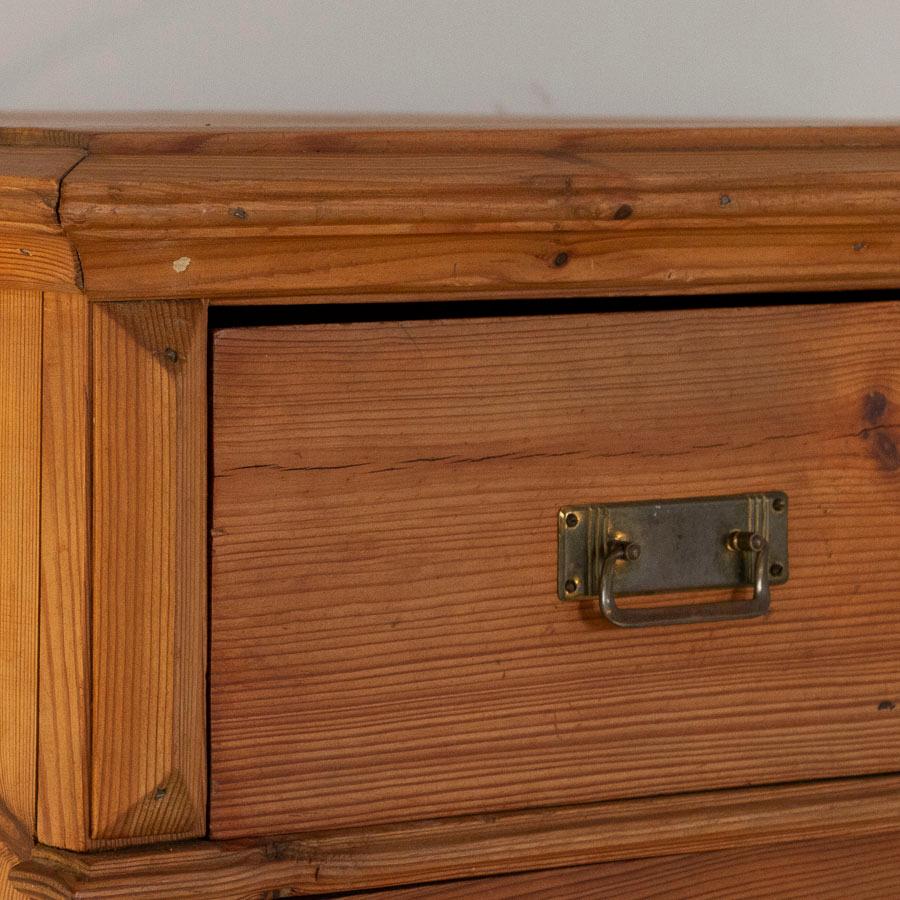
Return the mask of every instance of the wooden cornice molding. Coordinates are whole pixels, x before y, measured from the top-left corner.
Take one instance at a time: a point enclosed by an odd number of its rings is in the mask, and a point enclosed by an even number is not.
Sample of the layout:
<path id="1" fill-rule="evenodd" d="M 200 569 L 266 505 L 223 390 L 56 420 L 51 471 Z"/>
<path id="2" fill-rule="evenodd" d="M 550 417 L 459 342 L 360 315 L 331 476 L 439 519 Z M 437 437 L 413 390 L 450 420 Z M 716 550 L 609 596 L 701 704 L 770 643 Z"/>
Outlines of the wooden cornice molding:
<path id="1" fill-rule="evenodd" d="M 61 180 L 86 154 L 82 150 L 35 147 L 28 148 L 0 146 L 0 225 L 46 233 L 57 233 L 59 229 L 58 207 Z"/>
<path id="2" fill-rule="evenodd" d="M 28 162 L 30 177 L 0 174 L 0 218 L 45 228 L 44 240 L 60 229 L 82 265 L 84 290 L 90 299 L 201 298 L 216 303 L 250 303 L 711 293 L 737 291 L 891 288 L 900 286 L 900 126 L 741 128 L 374 128 L 105 130 L 67 133 L 34 129 L 0 129 L 1 158 Z M 79 285 L 79 275 L 48 247 L 40 252 L 44 269 L 31 269 L 28 278 L 66 278 Z"/>
<path id="3" fill-rule="evenodd" d="M 85 155 L 83 150 L 71 148 L 0 146 L 0 285 L 6 287 L 67 288 L 78 289 L 82 281 L 75 248 L 64 234 L 59 217 L 59 203 L 62 180 Z"/>

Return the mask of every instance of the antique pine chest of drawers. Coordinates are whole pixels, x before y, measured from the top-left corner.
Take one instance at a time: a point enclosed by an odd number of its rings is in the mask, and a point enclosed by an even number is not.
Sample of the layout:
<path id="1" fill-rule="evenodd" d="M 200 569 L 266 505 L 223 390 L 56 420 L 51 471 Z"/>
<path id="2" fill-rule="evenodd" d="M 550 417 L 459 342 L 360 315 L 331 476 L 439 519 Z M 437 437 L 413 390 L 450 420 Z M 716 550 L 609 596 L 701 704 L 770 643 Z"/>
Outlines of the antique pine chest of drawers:
<path id="1" fill-rule="evenodd" d="M 900 863 L 900 128 L 264 130 L 205 127 L 194 131 L 0 129 L 0 790 L 1 896 L 273 898 L 307 894 L 407 897 L 896 896 Z"/>

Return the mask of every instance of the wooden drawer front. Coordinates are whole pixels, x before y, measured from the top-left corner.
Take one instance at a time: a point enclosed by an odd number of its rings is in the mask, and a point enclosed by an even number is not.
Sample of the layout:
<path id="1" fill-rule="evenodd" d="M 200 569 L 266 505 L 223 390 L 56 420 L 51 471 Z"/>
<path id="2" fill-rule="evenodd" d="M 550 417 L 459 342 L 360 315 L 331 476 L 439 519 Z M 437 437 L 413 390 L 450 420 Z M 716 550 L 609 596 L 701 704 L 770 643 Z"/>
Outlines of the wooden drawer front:
<path id="1" fill-rule="evenodd" d="M 896 770 L 900 737 L 900 601 L 900 455 L 896 447 L 900 354 L 900 303 L 885 303 L 224 329 L 214 339 L 214 481 L 211 650 L 211 833 L 216 838 Z M 568 503 L 730 494 L 774 489 L 790 495 L 790 583 L 774 589 L 771 615 L 748 621 L 629 630 L 609 625 L 589 602 L 563 604 L 556 598 L 557 510 Z"/>

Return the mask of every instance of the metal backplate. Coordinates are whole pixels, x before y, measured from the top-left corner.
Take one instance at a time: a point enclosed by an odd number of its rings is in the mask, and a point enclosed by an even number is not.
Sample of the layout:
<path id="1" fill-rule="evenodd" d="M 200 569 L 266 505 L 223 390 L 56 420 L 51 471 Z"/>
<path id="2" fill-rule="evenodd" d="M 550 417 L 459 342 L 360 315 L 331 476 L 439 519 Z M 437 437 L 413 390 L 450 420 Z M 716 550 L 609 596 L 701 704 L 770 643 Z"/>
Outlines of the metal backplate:
<path id="1" fill-rule="evenodd" d="M 617 564 L 616 595 L 621 596 L 677 591 L 735 587 L 751 584 L 753 553 L 729 549 L 728 536 L 737 531 L 757 532 L 769 543 L 769 584 L 776 585 L 788 580 L 787 497 L 782 491 L 722 497 L 571 506 L 559 510 L 558 597 L 565 601 L 598 594 L 600 568 L 610 541 L 629 541 L 641 546 L 640 558 Z"/>

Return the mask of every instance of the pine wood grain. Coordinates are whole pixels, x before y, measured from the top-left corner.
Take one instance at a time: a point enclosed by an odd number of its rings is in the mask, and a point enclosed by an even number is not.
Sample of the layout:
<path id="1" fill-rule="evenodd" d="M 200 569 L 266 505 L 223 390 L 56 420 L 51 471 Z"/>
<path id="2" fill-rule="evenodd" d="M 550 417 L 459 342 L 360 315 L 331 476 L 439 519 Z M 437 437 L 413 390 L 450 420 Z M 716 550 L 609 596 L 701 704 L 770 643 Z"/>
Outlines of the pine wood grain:
<path id="1" fill-rule="evenodd" d="M 89 783 L 90 779 L 90 702 L 91 680 L 90 572 L 90 309 L 82 294 L 44 294 L 42 447 L 41 607 L 40 638 L 41 643 L 37 836 L 42 843 L 76 850 L 90 847 Z"/>
<path id="2" fill-rule="evenodd" d="M 140 229 L 144 239 L 163 239 L 176 227 L 181 238 L 217 234 L 239 237 L 324 235 L 346 233 L 451 233 L 455 231 L 536 231 L 551 223 L 556 230 L 623 229 L 627 219 L 634 230 L 687 219 L 714 225 L 754 219 L 878 216 L 883 223 L 900 219 L 900 148 L 795 150 L 561 151 L 554 154 L 515 151 L 493 152 L 484 143 L 479 154 L 408 152 L 320 152 L 304 156 L 206 156 L 202 155 L 98 156 L 86 160 L 67 179 L 61 216 L 70 233 L 77 234 L 80 228 L 125 235 L 129 229 Z"/>
<path id="3" fill-rule="evenodd" d="M 41 347 L 41 292 L 0 290 L 0 477 L 0 724 L 0 806 L 4 818 L 12 818 L 30 836 L 35 822 L 35 774 L 38 683 L 38 619 L 39 583 Z"/>
<path id="4" fill-rule="evenodd" d="M 895 287 L 900 281 L 900 236 L 897 228 L 861 222 L 851 225 L 817 225 L 712 229 L 694 226 L 656 231 L 583 232 L 538 234 L 414 235 L 340 237 L 149 240 L 139 245 L 84 236 L 77 240 L 88 293 L 95 298 L 113 297 L 125 282 L 131 297 L 177 296 L 206 297 L 219 304 L 397 301 L 486 298 L 519 300 L 530 297 L 695 294 L 738 291 L 870 289 Z"/>
<path id="5" fill-rule="evenodd" d="M 873 843 L 879 833 L 895 834 L 900 810 L 900 780 L 895 776 L 810 784 L 709 792 L 695 794 L 448 819 L 248 841 L 202 841 L 110 853 L 75 854 L 38 846 L 31 861 L 18 865 L 12 874 L 12 882 L 26 893 L 47 898 L 142 897 L 243 898 L 316 894 L 613 860 L 636 859 L 662 852 L 676 855 L 733 848 L 747 855 L 751 848 L 793 841 L 866 835 Z"/>
<path id="6" fill-rule="evenodd" d="M 900 148 L 900 127 L 894 124 L 835 123 L 823 126 L 795 125 L 766 126 L 756 122 L 733 122 L 725 126 L 713 120 L 702 122 L 552 119 L 537 117 L 514 118 L 409 116 L 389 117 L 309 117 L 281 116 L 258 122 L 244 114 L 234 117 L 222 116 L 213 127 L 153 128 L 116 127 L 113 122 L 91 134 L 86 146 L 95 154 L 180 154 L 185 152 L 221 155 L 244 153 L 255 155 L 311 154 L 335 152 L 381 154 L 449 153 L 453 154 L 529 152 L 550 154 L 639 150 L 743 150 L 849 148 Z"/>
<path id="7" fill-rule="evenodd" d="M 205 831 L 206 479 L 206 306 L 201 301 L 94 306 L 92 338 L 93 454 L 92 781 L 92 838 L 113 838 L 195 836 Z"/>
<path id="8" fill-rule="evenodd" d="M 59 193 L 62 179 L 85 155 L 83 151 L 63 148 L 0 146 L 0 289 L 44 288 L 71 289 L 81 285 L 81 272 L 75 251 L 69 240 L 63 236 L 58 216 Z"/>
<path id="9" fill-rule="evenodd" d="M 13 867 L 20 862 L 19 858 L 7 849 L 5 845 L 0 844 L 0 900 L 20 900 L 21 896 L 17 889 L 9 882 L 9 875 Z"/>
<path id="10" fill-rule="evenodd" d="M 731 900 L 758 900 L 764 898 L 791 900 L 847 900 L 886 900 L 896 896 L 900 877 L 900 833 L 854 840 L 804 842 L 748 851 L 742 850 L 611 863 L 449 883 L 348 895 L 354 898 L 383 898 L 389 900 L 450 900 L 454 898 L 491 898 L 495 900 L 521 900 L 552 897 L 556 900 L 589 900 L 593 898 L 637 898 L 664 897 L 668 900 L 695 900 L 702 897 L 727 897 Z"/>
<path id="11" fill-rule="evenodd" d="M 18 900 L 21 896 L 9 880 L 10 873 L 15 866 L 30 859 L 33 848 L 33 820 L 27 823 L 19 822 L 0 801 L 0 900 Z"/>
<path id="12" fill-rule="evenodd" d="M 750 121 L 734 121 L 725 126 L 715 120 L 693 121 L 583 119 L 534 117 L 360 116 L 213 114 L 144 113 L 128 115 L 78 116 L 78 130 L 68 129 L 68 141 L 95 154 L 210 154 L 247 153 L 255 156 L 331 152 L 409 153 L 428 152 L 552 152 L 562 148 L 574 152 L 596 152 L 629 149 L 815 149 L 824 147 L 883 148 L 900 146 L 900 129 L 892 124 L 833 123 L 828 125 L 765 125 Z M 63 141 L 58 116 L 47 133 L 47 141 L 40 138 L 37 116 L 29 115 L 18 127 L 0 128 L 0 143 L 58 144 Z"/>
<path id="13" fill-rule="evenodd" d="M 16 817 L 0 800 L 0 867 L 13 865 L 9 860 L 27 860 L 30 856 L 34 845 L 33 832 L 33 819 L 24 821 Z M 0 892 L 6 879 L 0 878 Z"/>
<path id="14" fill-rule="evenodd" d="M 894 770 L 900 729 L 900 674 L 894 652 L 900 621 L 895 595 L 900 552 L 896 398 L 900 389 L 900 303 L 225 329 L 214 342 L 214 467 L 211 713 L 211 835 L 226 837 Z M 772 616 L 764 620 L 631 631 L 608 626 L 591 607 L 556 600 L 556 515 L 562 504 L 726 494 L 782 489 L 791 497 L 791 582 L 775 591 Z"/>
<path id="15" fill-rule="evenodd" d="M 449 152 L 453 153 L 543 151 L 597 152 L 630 149 L 714 149 L 887 148 L 900 146 L 900 129 L 895 125 L 844 122 L 825 125 L 764 125 L 750 121 L 734 121 L 725 126 L 715 120 L 695 121 L 584 119 L 535 117 L 427 116 L 420 115 L 338 116 L 239 113 L 199 114 L 143 111 L 138 113 L 51 115 L 31 113 L 4 116 L 5 125 L 0 128 L 0 145 L 15 147 L 67 147 L 83 149 L 93 154 L 228 154 L 275 155 L 329 152 Z"/>
<path id="16" fill-rule="evenodd" d="M 83 151 L 76 149 L 32 147 L 0 147 L 0 223 L 11 224 L 18 228 L 26 227 L 56 233 L 59 229 L 59 220 L 57 214 L 59 187 L 62 177 L 86 155 Z"/>
<path id="17" fill-rule="evenodd" d="M 86 150 L 60 148 L 61 133 L 49 129 L 46 149 L 34 147 L 39 131 L 8 128 L 0 137 L 9 156 L 71 154 L 78 164 L 64 176 L 59 213 L 72 258 L 81 263 L 74 282 L 95 299 L 195 297 L 226 303 L 304 302 L 331 299 L 391 299 L 693 293 L 778 289 L 811 290 L 897 286 L 897 212 L 900 193 L 900 128 L 471 128 L 466 129 L 287 128 L 280 131 L 212 130 L 73 132 L 70 141 Z M 0 257 L 0 282 L 13 263 Z"/>
<path id="18" fill-rule="evenodd" d="M 96 155 L 84 161 L 67 180 L 60 214 L 85 268 L 86 290 L 96 298 L 121 296 L 120 285 L 127 279 L 130 297 L 193 296 L 246 303 L 279 295 L 298 303 L 316 299 L 415 299 L 419 297 L 597 295 L 767 289 L 782 284 L 799 289 L 894 286 L 899 281 L 897 224 L 900 195 L 900 148 L 780 144 L 773 133 L 766 149 L 735 146 L 716 132 L 683 135 L 684 147 L 652 131 L 615 142 L 603 134 L 530 133 L 516 146 L 508 134 L 486 131 L 480 135 L 423 133 L 420 143 L 412 133 L 284 137 L 282 154 L 240 152 L 237 138 L 231 153 L 196 152 L 188 141 L 179 152 Z"/>
<path id="19" fill-rule="evenodd" d="M 39 122 L 42 116 L 28 115 L 17 124 L 13 118 L 4 117 L 4 126 L 0 128 L 0 145 L 12 148 L 30 148 L 34 147 L 51 148 L 67 148 L 85 151 L 91 135 L 66 128 L 57 122 L 50 126 L 45 120 L 43 127 Z"/>
<path id="20" fill-rule="evenodd" d="M 82 284 L 81 273 L 77 257 L 71 244 L 65 237 L 18 229 L 4 229 L 0 226 L 0 288 L 27 288 L 55 290 L 75 290 Z"/>

